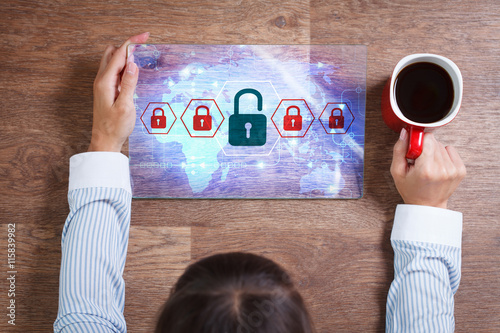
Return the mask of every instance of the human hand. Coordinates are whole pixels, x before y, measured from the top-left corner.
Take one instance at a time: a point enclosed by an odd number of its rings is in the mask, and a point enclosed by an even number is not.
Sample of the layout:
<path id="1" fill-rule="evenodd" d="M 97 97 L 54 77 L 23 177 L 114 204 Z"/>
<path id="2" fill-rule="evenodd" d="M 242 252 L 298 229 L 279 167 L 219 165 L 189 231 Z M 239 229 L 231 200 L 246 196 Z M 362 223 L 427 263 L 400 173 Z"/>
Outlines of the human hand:
<path id="1" fill-rule="evenodd" d="M 408 144 L 408 133 L 404 128 L 401 133 L 400 138 L 394 147 L 391 171 L 395 184 L 401 196 L 406 204 L 410 204 L 432 206 L 446 209 L 448 200 L 460 183 L 466 174 L 466 169 L 457 151 L 451 146 L 445 147 L 437 141 L 432 133 L 426 133 L 424 137 L 423 150 L 422 154 L 415 161 L 415 165 L 409 165 L 405 157 Z"/>
<path id="2" fill-rule="evenodd" d="M 133 95 L 138 79 L 138 72 L 137 67 L 131 58 L 126 64 L 126 56 L 127 46 L 132 43 L 145 43 L 149 36 L 149 33 L 144 33 L 130 38 L 118 48 L 111 46 L 107 47 L 102 58 L 100 65 L 94 84 L 94 98 L 93 119 L 92 136 L 90 145 L 88 151 L 109 151 L 120 152 L 124 143 L 133 130 L 135 123 L 136 113 L 133 101 Z"/>

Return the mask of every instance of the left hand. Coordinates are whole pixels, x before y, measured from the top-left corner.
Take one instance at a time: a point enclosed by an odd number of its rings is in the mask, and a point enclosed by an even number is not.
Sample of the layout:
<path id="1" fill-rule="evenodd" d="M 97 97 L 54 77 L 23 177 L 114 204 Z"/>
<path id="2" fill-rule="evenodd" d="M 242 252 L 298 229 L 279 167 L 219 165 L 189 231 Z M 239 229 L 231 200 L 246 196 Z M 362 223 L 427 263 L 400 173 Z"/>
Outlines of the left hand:
<path id="1" fill-rule="evenodd" d="M 135 123 L 136 113 L 133 101 L 133 96 L 138 78 L 138 70 L 136 64 L 129 58 L 128 64 L 126 61 L 126 51 L 129 44 L 136 44 L 145 43 L 149 36 L 149 33 L 144 33 L 130 38 L 118 48 L 112 46 L 108 46 L 105 51 L 94 84 L 94 102 L 92 136 L 90 145 L 88 151 L 103 151 L 120 152 L 124 143 L 133 130 Z"/>

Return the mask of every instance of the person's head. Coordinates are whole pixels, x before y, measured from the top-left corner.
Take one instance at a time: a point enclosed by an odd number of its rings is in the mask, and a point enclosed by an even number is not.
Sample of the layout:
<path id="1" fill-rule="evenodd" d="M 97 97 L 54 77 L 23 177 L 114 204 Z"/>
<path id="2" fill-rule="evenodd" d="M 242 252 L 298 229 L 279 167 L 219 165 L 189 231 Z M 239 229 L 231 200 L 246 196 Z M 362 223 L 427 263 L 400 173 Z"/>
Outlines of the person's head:
<path id="1" fill-rule="evenodd" d="M 314 332 L 311 320 L 302 298 L 294 286 L 288 274 L 279 266 L 269 259 L 248 253 L 227 253 L 210 256 L 190 265 L 176 283 L 160 314 L 155 333 L 249 333 L 253 332 L 266 333 L 310 333 Z"/>

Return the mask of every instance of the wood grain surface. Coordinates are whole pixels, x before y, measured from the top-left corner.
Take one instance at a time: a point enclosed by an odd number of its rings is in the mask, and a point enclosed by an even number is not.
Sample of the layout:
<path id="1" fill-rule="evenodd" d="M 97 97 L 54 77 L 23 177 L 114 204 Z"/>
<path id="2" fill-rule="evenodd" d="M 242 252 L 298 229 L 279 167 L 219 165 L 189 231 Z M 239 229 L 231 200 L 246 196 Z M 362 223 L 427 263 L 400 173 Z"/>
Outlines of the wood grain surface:
<path id="1" fill-rule="evenodd" d="M 389 240 L 395 206 L 401 201 L 389 174 L 392 147 L 398 136 L 383 125 L 380 113 L 380 97 L 383 85 L 398 60 L 408 54 L 419 52 L 437 53 L 452 59 L 461 69 L 464 80 L 464 98 L 459 117 L 435 134 L 445 145 L 454 145 L 461 154 L 468 169 L 468 175 L 450 201 L 449 208 L 464 212 L 462 279 L 455 301 L 456 332 L 500 332 L 500 171 L 498 165 L 500 150 L 498 123 L 500 119 L 500 2 L 493 0 L 432 1 L 428 0 L 274 1 L 77 1 L 73 0 L 27 1 L 3 0 L 0 9 L 0 86 L 1 90 L 0 159 L 0 261 L 0 332 L 48 332 L 57 314 L 60 235 L 68 211 L 67 198 L 68 159 L 72 154 L 86 151 L 90 139 L 92 115 L 92 86 L 101 56 L 107 44 L 119 45 L 129 36 L 145 31 L 151 32 L 151 41 L 158 43 L 289 44 L 363 44 L 368 46 L 364 198 L 357 200 L 134 200 L 125 280 L 127 284 L 125 314 L 130 332 L 150 332 L 159 308 L 168 295 L 171 286 L 190 262 L 213 253 L 232 250 L 252 251 L 274 259 L 290 271 L 310 309 L 318 332 L 383 332 L 385 323 L 385 298 L 393 276 L 392 264 L 393 256 Z M 17 255 L 16 306 L 16 327 L 7 324 L 7 223 L 16 223 Z"/>

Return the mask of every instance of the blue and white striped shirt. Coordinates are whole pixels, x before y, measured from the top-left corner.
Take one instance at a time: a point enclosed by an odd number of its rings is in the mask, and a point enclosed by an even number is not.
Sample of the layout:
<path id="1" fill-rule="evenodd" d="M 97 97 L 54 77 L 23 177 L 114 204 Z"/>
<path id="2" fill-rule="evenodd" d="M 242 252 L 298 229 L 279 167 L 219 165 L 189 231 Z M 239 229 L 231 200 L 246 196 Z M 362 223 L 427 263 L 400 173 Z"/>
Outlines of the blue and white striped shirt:
<path id="1" fill-rule="evenodd" d="M 459 285 L 461 273 L 461 250 L 462 214 L 454 211 L 431 207 L 404 205 L 397 206 L 391 238 L 391 243 L 394 250 L 394 264 L 395 276 L 389 291 L 386 308 L 386 332 L 453 332 L 455 327 L 454 314 L 454 297 Z"/>
<path id="2" fill-rule="evenodd" d="M 64 227 L 62 237 L 62 254 L 59 293 L 59 310 L 54 326 L 54 332 L 126 332 L 126 325 L 123 314 L 125 293 L 123 276 L 128 242 L 131 204 L 131 194 L 128 159 L 120 153 L 93 152 L 74 155 L 70 161 L 69 201 L 70 212 Z M 387 298 L 386 332 L 450 332 L 454 331 L 453 296 L 457 289 L 460 279 L 462 214 L 452 211 L 424 206 L 398 205 L 396 212 L 391 240 L 395 252 L 394 260 L 395 276 Z"/>

